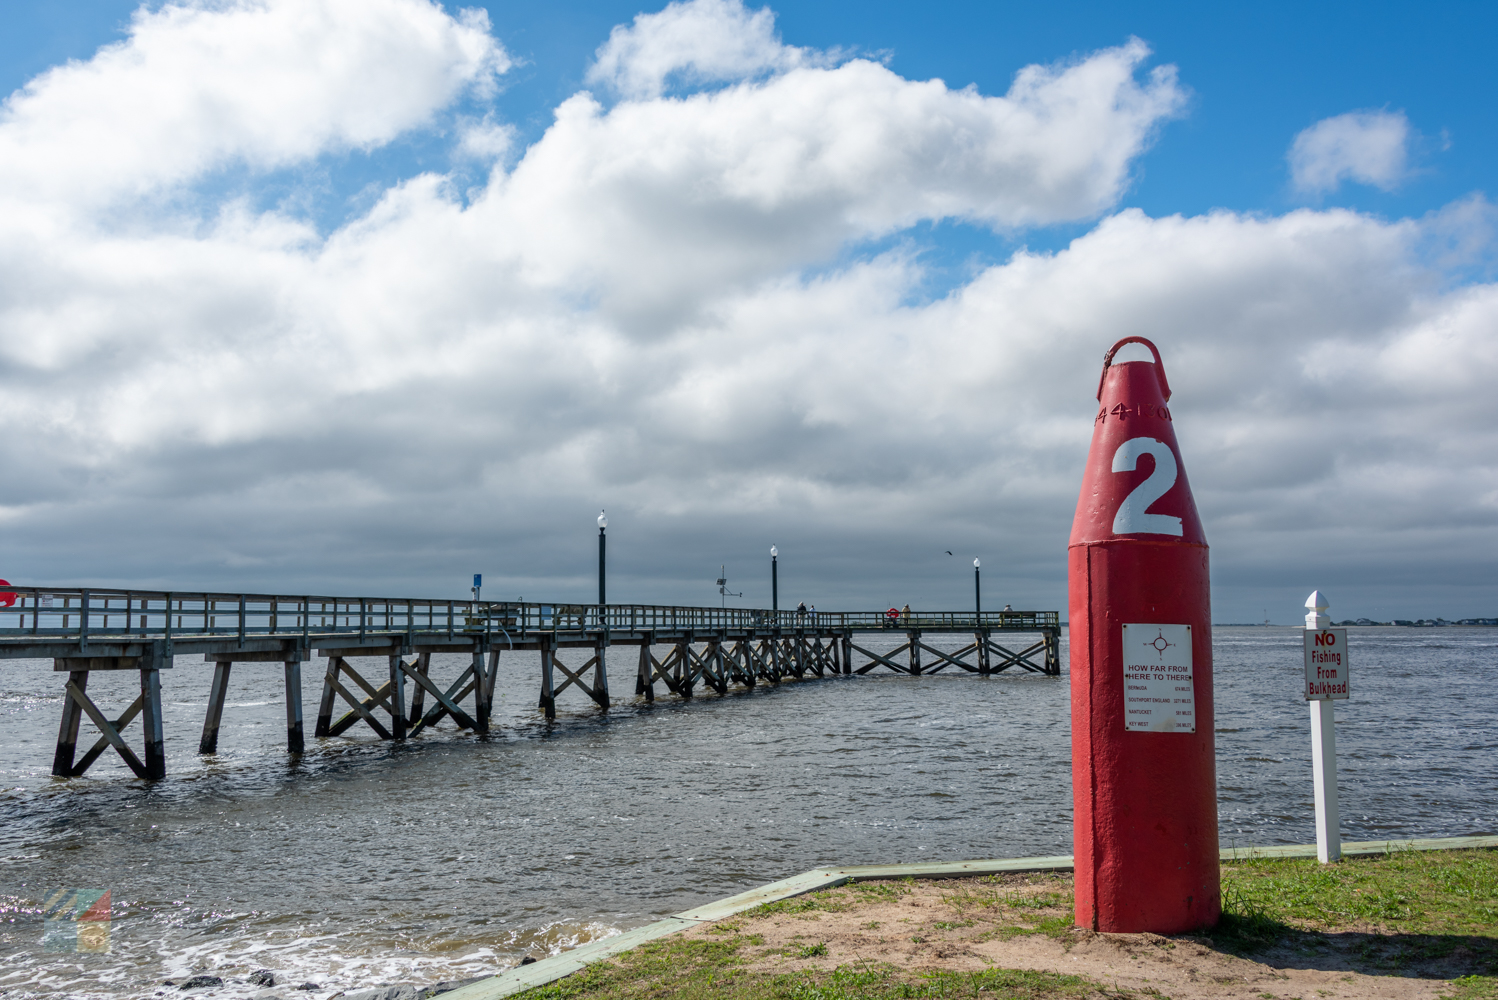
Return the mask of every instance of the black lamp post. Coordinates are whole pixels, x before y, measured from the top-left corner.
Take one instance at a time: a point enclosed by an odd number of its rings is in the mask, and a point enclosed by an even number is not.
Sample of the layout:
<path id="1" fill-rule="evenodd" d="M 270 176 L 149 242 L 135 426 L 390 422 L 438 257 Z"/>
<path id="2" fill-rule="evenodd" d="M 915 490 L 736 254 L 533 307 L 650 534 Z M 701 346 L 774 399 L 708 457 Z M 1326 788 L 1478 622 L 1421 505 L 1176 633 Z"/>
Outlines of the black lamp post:
<path id="1" fill-rule="evenodd" d="M 772 559 L 772 612 L 778 612 L 778 548 L 772 545 L 770 552 Z"/>
<path id="2" fill-rule="evenodd" d="M 978 558 L 974 558 L 973 562 L 974 572 L 975 596 L 975 609 L 978 620 L 981 621 L 981 591 L 980 568 L 980 562 Z"/>
<path id="3" fill-rule="evenodd" d="M 597 520 L 599 531 L 599 542 L 598 603 L 601 609 L 606 603 L 605 577 L 606 563 L 606 536 L 607 518 L 605 513 L 601 510 Z"/>

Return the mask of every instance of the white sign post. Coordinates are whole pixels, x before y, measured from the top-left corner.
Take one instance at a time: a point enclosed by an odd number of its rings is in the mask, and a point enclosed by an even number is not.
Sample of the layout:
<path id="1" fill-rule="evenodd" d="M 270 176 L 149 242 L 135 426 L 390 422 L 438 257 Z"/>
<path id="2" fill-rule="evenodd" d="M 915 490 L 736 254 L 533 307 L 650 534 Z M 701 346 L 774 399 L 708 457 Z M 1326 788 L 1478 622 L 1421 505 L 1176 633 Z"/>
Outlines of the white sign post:
<path id="1" fill-rule="evenodd" d="M 1347 700 L 1349 690 L 1348 671 L 1349 665 L 1346 630 L 1328 628 L 1331 619 L 1324 614 L 1330 604 L 1317 590 L 1307 600 L 1305 606 L 1312 610 L 1305 617 L 1304 647 L 1305 651 L 1305 679 L 1304 694 L 1309 704 L 1312 740 L 1314 793 L 1318 860 L 1324 864 L 1341 858 L 1340 826 L 1336 778 L 1336 759 L 1333 700 Z"/>

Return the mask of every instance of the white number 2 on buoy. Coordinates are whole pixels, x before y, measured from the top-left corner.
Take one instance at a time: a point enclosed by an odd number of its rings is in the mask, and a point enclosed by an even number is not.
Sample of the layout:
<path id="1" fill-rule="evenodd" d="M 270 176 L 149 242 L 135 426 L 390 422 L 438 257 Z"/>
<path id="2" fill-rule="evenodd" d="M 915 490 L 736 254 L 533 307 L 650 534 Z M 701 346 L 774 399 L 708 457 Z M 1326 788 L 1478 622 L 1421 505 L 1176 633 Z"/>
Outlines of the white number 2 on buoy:
<path id="1" fill-rule="evenodd" d="M 1150 437 L 1137 437 L 1127 440 L 1119 446 L 1113 457 L 1111 469 L 1114 473 L 1136 470 L 1139 456 L 1147 454 L 1153 457 L 1155 464 L 1153 473 L 1129 493 L 1117 509 L 1112 529 L 1114 534 L 1148 533 L 1183 536 L 1183 523 L 1181 517 L 1148 513 L 1148 508 L 1174 486 L 1178 477 L 1178 465 L 1172 450 L 1165 442 Z"/>

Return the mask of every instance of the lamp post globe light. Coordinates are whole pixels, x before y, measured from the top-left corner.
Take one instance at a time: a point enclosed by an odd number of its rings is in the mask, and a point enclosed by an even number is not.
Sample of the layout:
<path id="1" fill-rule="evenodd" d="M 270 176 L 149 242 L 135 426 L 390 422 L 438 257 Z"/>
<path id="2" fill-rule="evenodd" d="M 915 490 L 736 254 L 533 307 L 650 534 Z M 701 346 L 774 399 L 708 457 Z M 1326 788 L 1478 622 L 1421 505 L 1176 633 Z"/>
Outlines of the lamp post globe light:
<path id="1" fill-rule="evenodd" d="M 974 573 L 975 595 L 975 613 L 977 618 L 981 621 L 981 591 L 980 568 L 980 560 L 975 557 L 973 561 Z"/>
<path id="2" fill-rule="evenodd" d="M 601 608 L 606 604 L 605 574 L 606 564 L 606 535 L 607 519 L 606 514 L 602 509 L 597 518 L 597 523 L 599 531 L 599 548 L 598 603 Z"/>
<path id="3" fill-rule="evenodd" d="M 772 612 L 778 612 L 778 548 L 772 544 L 770 552 L 772 559 Z"/>

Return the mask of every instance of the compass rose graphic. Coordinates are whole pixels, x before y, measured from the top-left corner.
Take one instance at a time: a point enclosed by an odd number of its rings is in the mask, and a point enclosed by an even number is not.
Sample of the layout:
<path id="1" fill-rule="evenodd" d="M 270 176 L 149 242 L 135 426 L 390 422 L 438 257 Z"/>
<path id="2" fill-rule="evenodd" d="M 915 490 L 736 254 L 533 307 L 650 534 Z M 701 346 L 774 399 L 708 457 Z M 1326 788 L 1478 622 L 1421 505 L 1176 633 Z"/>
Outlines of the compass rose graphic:
<path id="1" fill-rule="evenodd" d="M 1160 654 L 1162 661 L 1166 650 L 1176 645 L 1165 639 L 1163 635 L 1163 630 L 1157 629 L 1157 638 L 1143 644 L 1154 648 Z"/>

